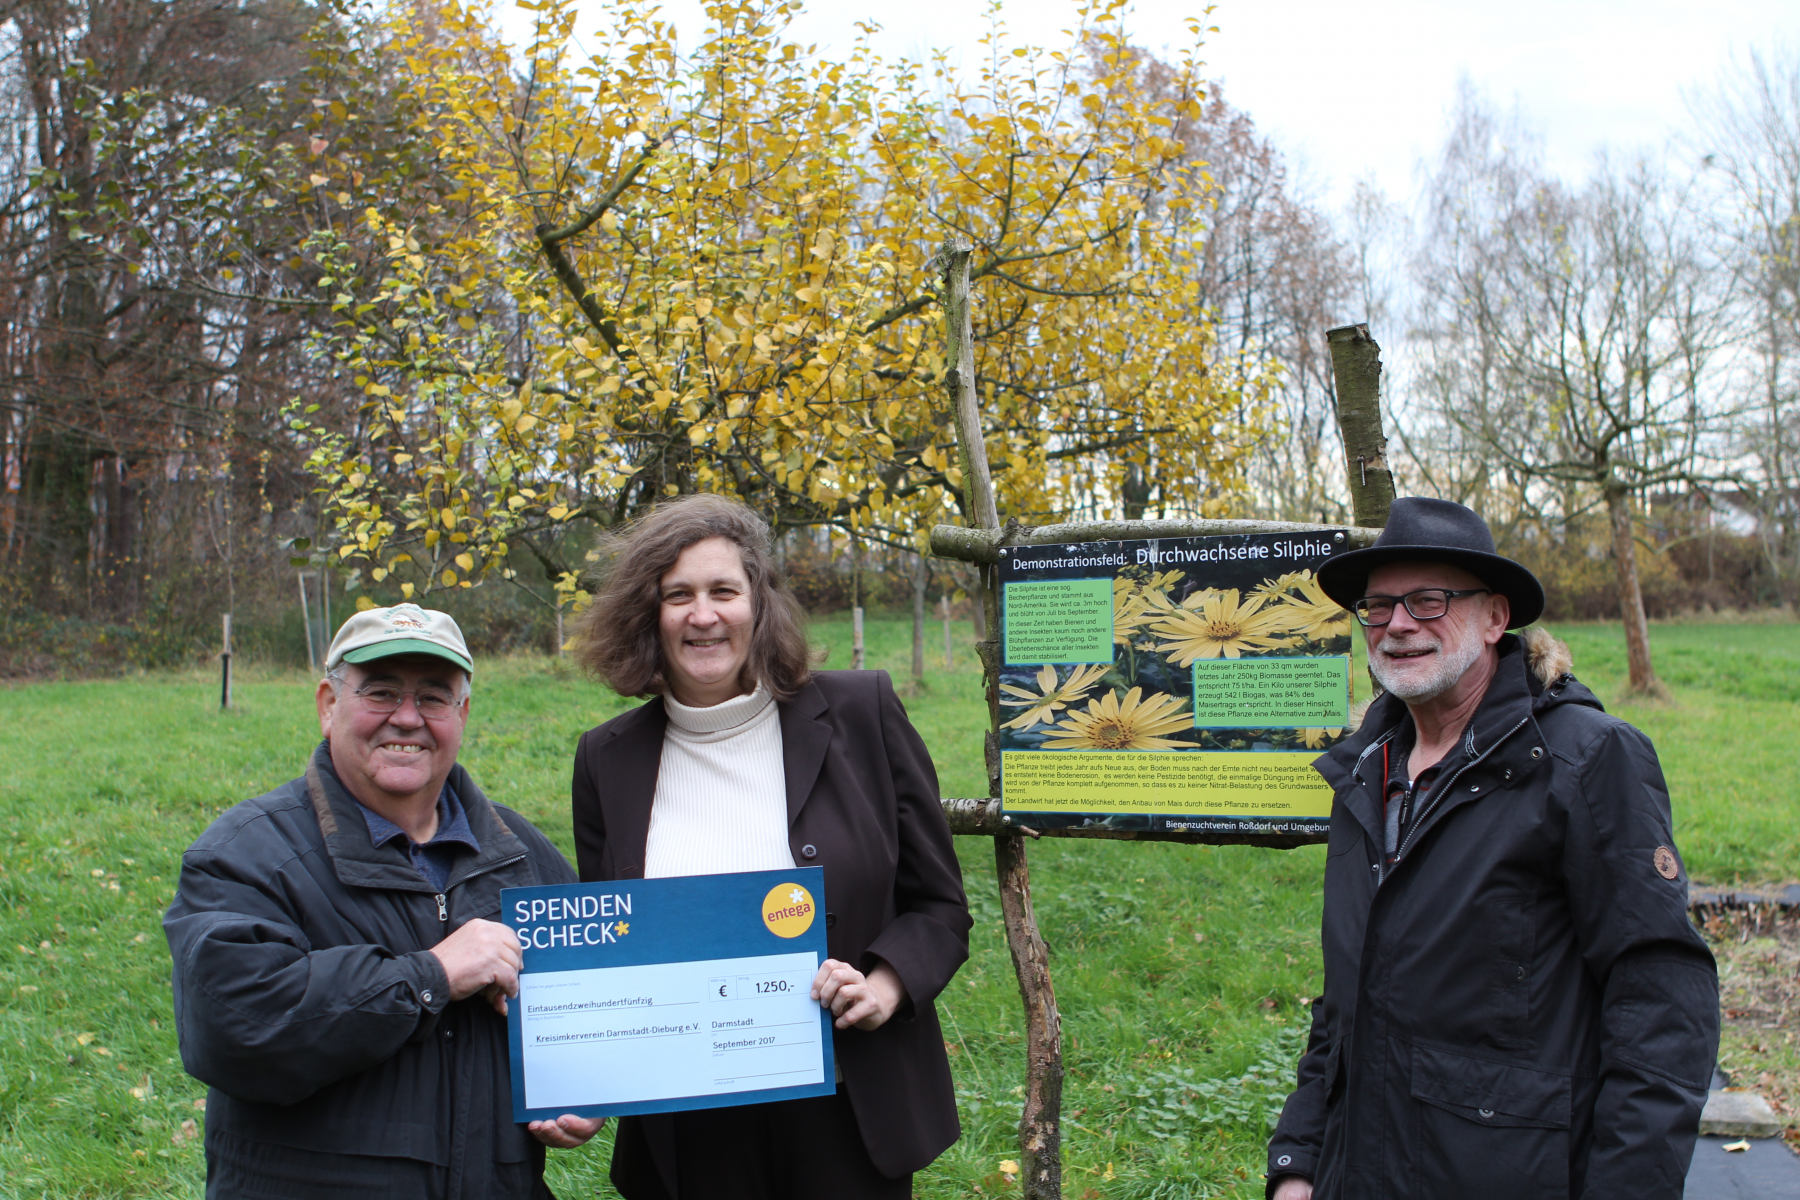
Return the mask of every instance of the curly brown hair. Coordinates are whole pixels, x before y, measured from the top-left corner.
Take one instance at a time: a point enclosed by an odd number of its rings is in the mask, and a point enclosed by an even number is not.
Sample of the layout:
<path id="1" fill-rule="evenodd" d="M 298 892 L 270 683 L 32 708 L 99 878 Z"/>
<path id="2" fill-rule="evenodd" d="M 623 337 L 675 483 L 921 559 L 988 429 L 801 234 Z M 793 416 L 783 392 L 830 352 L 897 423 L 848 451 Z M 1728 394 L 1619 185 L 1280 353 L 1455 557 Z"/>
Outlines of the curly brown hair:
<path id="1" fill-rule="evenodd" d="M 688 547 L 711 538 L 724 538 L 738 547 L 750 587 L 754 625 L 740 685 L 748 692 L 759 680 L 777 700 L 792 699 L 811 678 L 804 612 L 784 583 L 771 554 L 771 533 L 766 522 L 740 501 L 713 494 L 692 494 L 666 501 L 619 530 L 602 536 L 591 604 L 575 619 L 576 658 L 586 669 L 622 696 L 648 697 L 668 690 L 659 629 L 661 581 Z"/>

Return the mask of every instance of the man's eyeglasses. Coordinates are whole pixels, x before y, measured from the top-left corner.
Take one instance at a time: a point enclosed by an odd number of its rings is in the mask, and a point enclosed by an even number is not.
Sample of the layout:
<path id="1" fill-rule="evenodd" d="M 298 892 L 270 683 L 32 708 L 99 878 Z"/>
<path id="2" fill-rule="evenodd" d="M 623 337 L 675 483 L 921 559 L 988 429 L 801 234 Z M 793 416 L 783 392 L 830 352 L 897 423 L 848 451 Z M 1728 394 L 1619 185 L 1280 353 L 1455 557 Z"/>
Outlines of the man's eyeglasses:
<path id="1" fill-rule="evenodd" d="M 1353 602 L 1351 609 L 1361 624 L 1368 627 L 1386 626 L 1393 619 L 1396 603 L 1403 604 L 1409 614 L 1416 620 L 1433 620 L 1445 615 L 1453 599 L 1492 592 L 1486 588 L 1455 590 L 1439 588 L 1426 588 L 1413 591 L 1401 597 L 1383 596 L 1364 597 Z"/>
<path id="2" fill-rule="evenodd" d="M 403 690 L 380 684 L 368 684 L 353 690 L 354 694 L 365 708 L 378 713 L 391 714 L 399 710 L 408 696 L 413 697 L 415 706 L 421 717 L 430 720 L 440 719 L 449 715 L 461 702 L 452 692 L 434 688 L 423 688 L 415 690 Z"/>

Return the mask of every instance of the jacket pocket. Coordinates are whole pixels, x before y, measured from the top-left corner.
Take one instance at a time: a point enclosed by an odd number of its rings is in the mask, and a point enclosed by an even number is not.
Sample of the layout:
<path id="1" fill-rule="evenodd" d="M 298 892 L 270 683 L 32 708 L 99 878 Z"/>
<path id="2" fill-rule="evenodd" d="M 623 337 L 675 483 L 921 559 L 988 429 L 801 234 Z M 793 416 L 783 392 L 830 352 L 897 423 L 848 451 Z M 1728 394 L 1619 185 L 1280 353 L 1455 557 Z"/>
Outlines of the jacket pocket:
<path id="1" fill-rule="evenodd" d="M 1572 1086 L 1569 1076 L 1470 1057 L 1416 1044 L 1412 1053 L 1413 1136 L 1411 1154 L 1417 1196 L 1431 1200 L 1514 1200 L 1525 1197 L 1559 1200 L 1569 1195 L 1569 1139 Z"/>
<path id="2" fill-rule="evenodd" d="M 1343 1093 L 1343 1058 L 1341 1041 L 1335 1041 L 1326 1057 L 1321 1075 L 1325 1085 L 1325 1104 L 1328 1109 L 1336 1105 Z"/>
<path id="3" fill-rule="evenodd" d="M 536 1142 L 527 1125 L 511 1122 L 509 1112 L 501 1112 L 496 1123 L 494 1157 L 496 1162 L 505 1163 L 525 1162 L 530 1158 Z"/>

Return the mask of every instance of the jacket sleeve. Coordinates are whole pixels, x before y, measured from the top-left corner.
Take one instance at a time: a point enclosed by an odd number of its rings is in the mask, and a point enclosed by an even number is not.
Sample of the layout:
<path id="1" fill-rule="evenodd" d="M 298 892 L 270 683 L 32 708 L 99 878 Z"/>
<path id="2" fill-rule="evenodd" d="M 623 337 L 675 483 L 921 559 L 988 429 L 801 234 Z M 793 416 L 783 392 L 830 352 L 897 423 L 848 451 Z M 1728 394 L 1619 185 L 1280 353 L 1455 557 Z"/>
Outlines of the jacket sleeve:
<path id="1" fill-rule="evenodd" d="M 399 956 L 379 945 L 342 945 L 314 951 L 289 906 L 279 870 L 262 874 L 236 869 L 221 856 L 192 850 L 185 856 L 177 895 L 163 922 L 172 954 L 175 1015 L 184 1067 L 196 1078 L 240 1100 L 280 1104 L 299 1102 L 327 1085 L 370 1068 L 394 1055 L 415 1033 L 424 1018 L 435 1017 L 451 999 L 443 966 L 428 950 Z"/>
<path id="2" fill-rule="evenodd" d="M 1298 1064 L 1296 1088 L 1287 1098 L 1269 1146 L 1266 1193 L 1270 1196 L 1282 1177 L 1293 1175 L 1314 1179 L 1324 1134 L 1327 1098 L 1336 1070 L 1337 1057 L 1328 1034 L 1325 1003 L 1322 997 L 1313 1001 L 1311 1027 L 1307 1047 Z"/>
<path id="3" fill-rule="evenodd" d="M 1571 799 L 1563 872 L 1582 955 L 1601 991 L 1600 1080 L 1584 1200 L 1663 1197 L 1680 1200 L 1718 1043 L 1718 990 L 1714 958 L 1686 914 L 1686 874 L 1675 857 L 1669 797 L 1655 752 L 1644 734 L 1621 722 L 1610 722 L 1580 757 L 1579 794 Z"/>
<path id="4" fill-rule="evenodd" d="M 574 758 L 571 785 L 571 813 L 579 878 L 587 882 L 605 878 L 603 867 L 607 838 L 604 817 L 598 794 L 588 766 L 588 741 L 595 733 L 590 730 L 579 741 Z"/>
<path id="5" fill-rule="evenodd" d="M 495 812 L 512 832 L 526 847 L 539 885 L 559 885 L 579 882 L 579 878 L 565 856 L 545 834 L 519 813 L 502 805 L 494 804 Z"/>
<path id="6" fill-rule="evenodd" d="M 895 968 L 912 1003 L 928 1003 L 938 996 L 968 957 L 968 936 L 972 923 L 950 831 L 942 810 L 935 769 L 924 742 L 910 722 L 887 674 L 876 675 L 881 730 L 896 797 L 898 846 L 895 886 L 896 918 L 884 928 L 867 951 Z"/>

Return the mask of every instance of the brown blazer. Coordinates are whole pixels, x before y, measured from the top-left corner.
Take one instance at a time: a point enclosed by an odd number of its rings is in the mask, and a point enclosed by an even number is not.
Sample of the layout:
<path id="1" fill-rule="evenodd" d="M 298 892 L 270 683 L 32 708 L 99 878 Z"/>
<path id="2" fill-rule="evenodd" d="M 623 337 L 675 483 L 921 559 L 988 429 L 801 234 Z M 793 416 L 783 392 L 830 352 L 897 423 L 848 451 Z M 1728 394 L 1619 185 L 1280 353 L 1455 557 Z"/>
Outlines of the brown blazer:
<path id="1" fill-rule="evenodd" d="M 876 1168 L 893 1179 L 925 1167 L 960 1136 L 951 1077 L 934 1002 L 967 957 L 971 920 L 932 761 L 884 671 L 820 672 L 792 701 L 779 703 L 792 856 L 797 865 L 824 867 L 829 953 L 866 972 L 884 959 L 903 980 L 910 1003 L 878 1030 L 840 1030 L 833 1038 L 837 1062 L 867 1150 Z M 650 818 L 667 719 L 660 697 L 585 733 L 577 746 L 572 783 L 573 824 L 582 881 L 642 878 Z M 664 1116 L 643 1118 L 643 1133 L 666 1179 L 674 1178 L 672 1120 Z"/>

